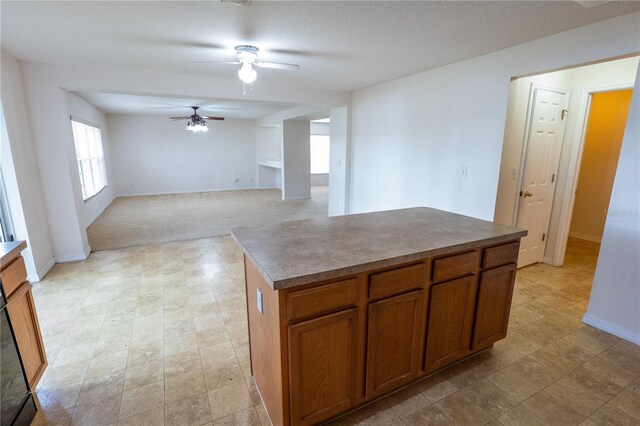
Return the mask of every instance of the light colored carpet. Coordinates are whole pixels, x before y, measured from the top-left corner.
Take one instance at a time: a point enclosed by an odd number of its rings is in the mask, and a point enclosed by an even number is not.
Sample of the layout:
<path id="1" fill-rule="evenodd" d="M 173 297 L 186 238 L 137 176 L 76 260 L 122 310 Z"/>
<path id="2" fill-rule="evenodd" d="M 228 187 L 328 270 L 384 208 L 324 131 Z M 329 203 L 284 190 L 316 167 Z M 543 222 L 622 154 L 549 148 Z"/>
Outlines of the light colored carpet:
<path id="1" fill-rule="evenodd" d="M 93 251 L 97 251 L 170 242 L 193 240 L 230 234 L 231 229 L 238 226 L 261 226 L 286 220 L 301 219 L 328 215 L 328 187 L 312 187 L 312 198 L 307 200 L 281 201 L 280 191 L 271 189 L 210 192 L 183 194 L 125 197 L 117 198 L 87 230 L 89 241 Z"/>

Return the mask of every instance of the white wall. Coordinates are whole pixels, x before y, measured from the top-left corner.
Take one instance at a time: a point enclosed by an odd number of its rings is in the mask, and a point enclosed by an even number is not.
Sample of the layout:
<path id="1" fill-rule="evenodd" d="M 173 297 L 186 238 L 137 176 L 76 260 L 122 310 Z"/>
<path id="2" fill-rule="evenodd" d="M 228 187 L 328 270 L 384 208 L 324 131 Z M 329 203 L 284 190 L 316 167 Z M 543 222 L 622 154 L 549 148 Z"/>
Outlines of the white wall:
<path id="1" fill-rule="evenodd" d="M 282 199 L 286 200 L 310 198 L 310 128 L 309 121 L 303 120 L 284 120 L 282 124 L 283 140 L 282 138 L 283 180 Z"/>
<path id="2" fill-rule="evenodd" d="M 511 77 L 529 74 L 634 53 L 640 51 L 640 13 L 634 13 L 573 30 L 361 90 L 353 93 L 351 212 L 358 212 L 424 205 L 487 219 L 493 219 Z M 461 176 L 461 169 L 466 166 L 468 171 L 467 177 Z"/>
<path id="3" fill-rule="evenodd" d="M 163 116 L 108 114 L 107 119 L 110 134 L 116 190 L 117 195 L 157 194 L 251 188 L 256 187 L 256 157 L 255 126 L 253 120 L 238 120 L 212 121 L 208 122 L 209 132 L 196 134 L 185 130 L 185 121 L 175 122 Z"/>
<path id="4" fill-rule="evenodd" d="M 43 202 L 37 162 L 35 157 L 27 107 L 23 91 L 23 83 L 17 60 L 3 50 L 1 60 L 2 66 L 0 90 L 3 110 L 0 139 L 0 167 L 2 171 L 16 240 L 26 240 L 29 247 L 23 252 L 29 281 L 37 281 L 43 277 L 53 265 L 53 254 Z"/>
<path id="5" fill-rule="evenodd" d="M 78 96 L 72 93 L 67 93 L 67 103 L 69 112 L 71 116 L 96 125 L 101 129 L 101 133 L 105 162 L 107 178 L 107 187 L 93 197 L 83 203 L 82 207 L 83 221 L 87 229 L 107 207 L 112 203 L 116 196 L 113 171 L 108 127 L 105 114 L 94 106 Z"/>
<path id="6" fill-rule="evenodd" d="M 79 179 L 79 175 L 65 89 L 52 83 L 51 76 L 45 68 L 31 66 L 27 63 L 20 63 L 32 134 L 39 172 L 44 204 L 55 261 L 63 262 L 86 259 L 90 251 L 85 227 L 83 203 Z"/>
<path id="7" fill-rule="evenodd" d="M 624 138 L 622 145 L 599 257 L 593 284 L 590 302 L 584 321 L 590 324 L 640 345 L 640 261 L 640 178 L 640 74 L 637 75 Z"/>
<path id="8" fill-rule="evenodd" d="M 567 184 L 573 182 L 574 177 L 571 173 L 571 161 L 575 163 L 579 148 L 579 134 L 582 130 L 579 117 L 584 117 L 586 104 L 581 102 L 585 89 L 623 84 L 632 86 L 634 81 L 639 62 L 638 56 L 624 59 L 522 78 L 512 81 L 511 89 L 513 97 L 509 106 L 509 120 L 506 127 L 500 170 L 494 220 L 499 223 L 515 224 L 515 211 L 519 198 L 519 179 L 513 179 L 512 172 L 514 167 L 519 167 L 522 159 L 529 100 L 532 83 L 571 91 L 561 151 L 552 211 L 545 254 L 545 258 L 551 262 L 555 255 L 558 245 L 560 223 L 563 209 L 570 209 L 570 201 L 565 199 Z"/>
<path id="9" fill-rule="evenodd" d="M 330 109 L 330 162 L 329 185 L 328 210 L 329 216 L 334 216 L 343 215 L 349 213 L 349 205 L 351 185 L 351 127 L 351 106 L 344 106 Z"/>

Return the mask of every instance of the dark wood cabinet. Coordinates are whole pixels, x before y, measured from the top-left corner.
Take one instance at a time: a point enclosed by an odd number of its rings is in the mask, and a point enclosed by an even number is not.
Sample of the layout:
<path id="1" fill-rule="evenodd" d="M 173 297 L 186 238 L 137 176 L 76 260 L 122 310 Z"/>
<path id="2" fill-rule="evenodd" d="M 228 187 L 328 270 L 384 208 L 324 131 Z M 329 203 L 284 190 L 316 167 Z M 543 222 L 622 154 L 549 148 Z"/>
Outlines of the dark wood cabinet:
<path id="1" fill-rule="evenodd" d="M 429 372 L 433 371 L 465 356 L 469 351 L 475 304 L 476 282 L 476 275 L 469 276 L 431 286 L 429 301 L 427 341 L 426 348 L 425 370 Z"/>
<path id="2" fill-rule="evenodd" d="M 472 351 L 488 347 L 506 336 L 515 278 L 516 264 L 501 267 L 482 272 L 480 278 L 477 298 L 478 298 L 473 336 Z"/>
<path id="3" fill-rule="evenodd" d="M 357 309 L 354 308 L 295 324 L 289 326 L 289 363 L 291 418 L 292 424 L 307 425 L 315 424 L 345 410 L 353 404 L 355 398 L 356 368 L 358 353 L 358 344 Z"/>
<path id="4" fill-rule="evenodd" d="M 420 290 L 370 303 L 368 311 L 368 333 L 366 375 L 366 397 L 370 398 L 382 394 L 418 377 L 421 373 L 422 357 L 422 350 L 424 342 L 425 290 Z"/>

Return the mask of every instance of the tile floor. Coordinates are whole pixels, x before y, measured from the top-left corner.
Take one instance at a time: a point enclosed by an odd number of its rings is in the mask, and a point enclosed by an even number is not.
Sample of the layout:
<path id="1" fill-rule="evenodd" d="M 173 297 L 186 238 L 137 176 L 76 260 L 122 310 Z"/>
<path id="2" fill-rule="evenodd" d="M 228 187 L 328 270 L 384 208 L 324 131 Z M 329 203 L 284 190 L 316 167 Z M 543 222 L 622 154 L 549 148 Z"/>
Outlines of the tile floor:
<path id="1" fill-rule="evenodd" d="M 266 425 L 270 423 L 250 378 L 241 254 L 228 236 L 210 239 L 93 253 L 87 261 L 57 265 L 43 281 L 33 286 L 50 365 L 37 390 L 42 409 L 32 424 L 133 425 Z M 494 348 L 333 422 L 337 425 L 432 425 L 448 424 L 475 425 L 591 425 L 640 424 L 640 348 L 580 322 L 586 308 L 598 249 L 596 244 L 571 239 L 565 268 L 555 268 L 541 264 L 519 270 L 518 274 L 508 338 L 496 344 Z"/>

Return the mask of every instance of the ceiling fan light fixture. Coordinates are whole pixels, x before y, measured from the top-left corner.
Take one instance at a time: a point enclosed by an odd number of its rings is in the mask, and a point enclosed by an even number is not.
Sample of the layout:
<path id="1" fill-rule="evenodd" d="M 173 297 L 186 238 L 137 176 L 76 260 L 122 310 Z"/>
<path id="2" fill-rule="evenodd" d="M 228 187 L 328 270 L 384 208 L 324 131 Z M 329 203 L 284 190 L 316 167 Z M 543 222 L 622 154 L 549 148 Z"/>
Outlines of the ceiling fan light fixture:
<path id="1" fill-rule="evenodd" d="M 194 120 L 189 120 L 186 125 L 186 129 L 195 133 L 205 132 L 209 131 L 204 120 L 202 120 L 198 122 L 192 121 Z"/>
<path id="2" fill-rule="evenodd" d="M 255 81 L 257 77 L 257 73 L 253 68 L 251 62 L 247 61 L 243 62 L 242 66 L 238 73 L 239 78 L 246 84 L 250 84 Z"/>

